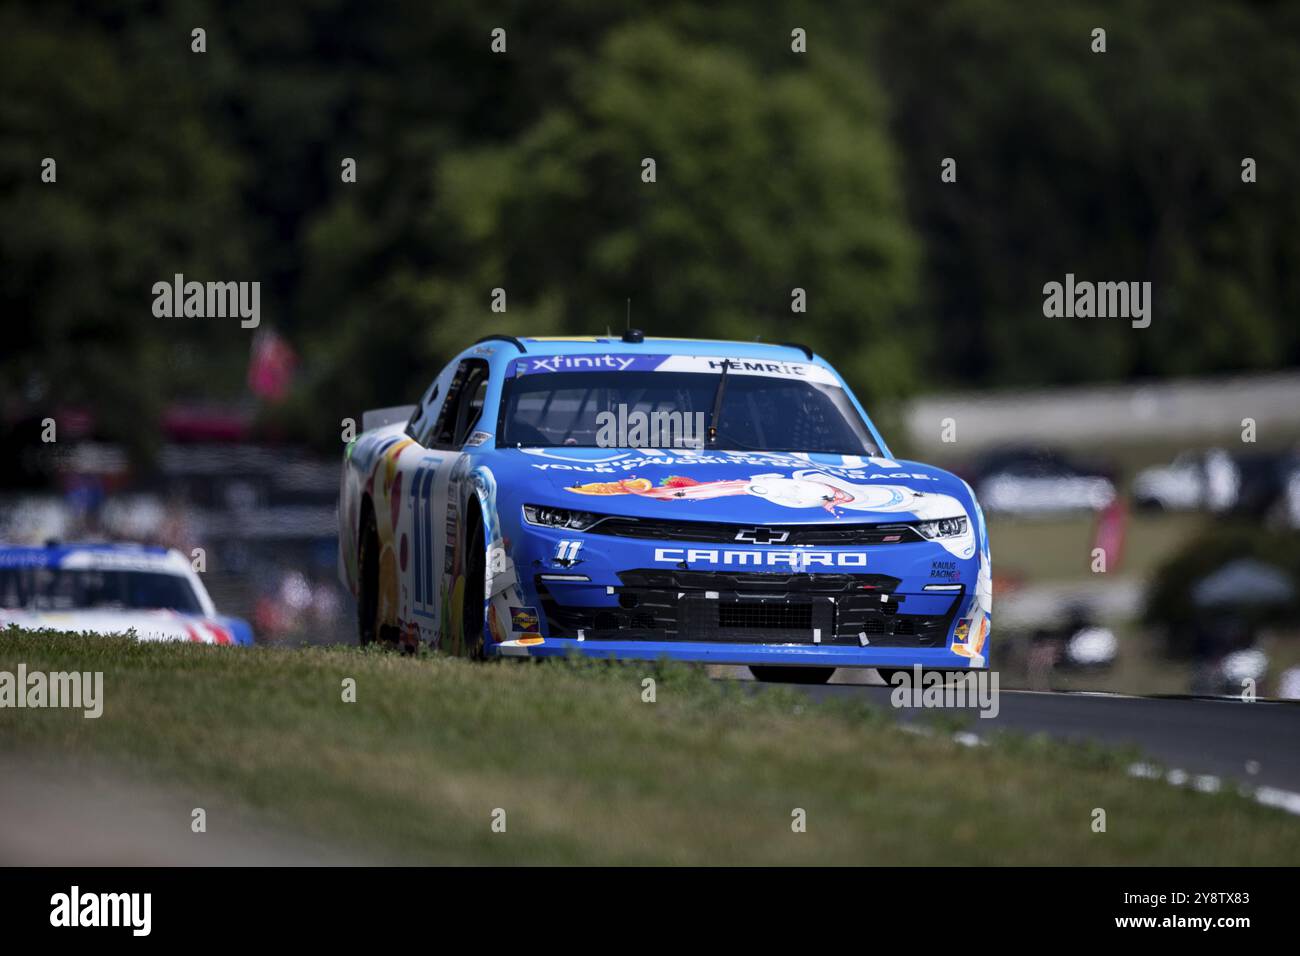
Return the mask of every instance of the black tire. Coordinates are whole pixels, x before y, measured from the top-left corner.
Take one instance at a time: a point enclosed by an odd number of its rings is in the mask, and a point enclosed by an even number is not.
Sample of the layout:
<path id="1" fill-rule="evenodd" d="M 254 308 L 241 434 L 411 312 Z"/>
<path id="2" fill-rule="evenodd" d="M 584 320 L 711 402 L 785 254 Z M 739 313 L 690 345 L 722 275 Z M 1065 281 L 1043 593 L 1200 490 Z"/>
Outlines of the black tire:
<path id="1" fill-rule="evenodd" d="M 358 558 L 358 570 L 359 590 L 357 605 L 359 643 L 363 646 L 376 644 L 386 648 L 396 648 L 401 642 L 399 628 L 379 622 L 379 545 L 377 527 L 373 511 L 367 507 L 361 523 Z M 413 653 L 414 647 L 403 647 L 404 652 Z"/>
<path id="2" fill-rule="evenodd" d="M 378 634 L 378 584 L 379 548 L 376 522 L 372 510 L 366 506 L 363 510 L 363 515 L 359 531 L 358 558 L 358 595 L 357 604 L 358 636 L 360 645 L 365 647 L 376 642 Z"/>
<path id="3" fill-rule="evenodd" d="M 805 684 L 825 684 L 835 672 L 835 668 L 819 667 L 801 667 L 761 666 L 751 665 L 749 669 L 757 681 L 766 682 Z"/>
<path id="4" fill-rule="evenodd" d="M 462 602 L 462 652 L 472 660 L 484 660 L 484 616 L 486 559 L 483 527 L 480 521 L 475 521 L 469 536 L 464 558 L 466 579 Z"/>

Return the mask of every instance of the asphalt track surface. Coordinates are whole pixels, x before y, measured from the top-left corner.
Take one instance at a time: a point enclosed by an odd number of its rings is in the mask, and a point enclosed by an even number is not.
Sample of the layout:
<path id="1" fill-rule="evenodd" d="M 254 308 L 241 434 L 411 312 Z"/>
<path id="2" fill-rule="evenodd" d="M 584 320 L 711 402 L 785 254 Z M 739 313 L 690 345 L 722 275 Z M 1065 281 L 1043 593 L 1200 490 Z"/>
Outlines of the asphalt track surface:
<path id="1" fill-rule="evenodd" d="M 1256 787 L 1269 787 L 1300 794 L 1300 702 L 1258 701 L 1248 703 L 1230 698 L 1139 697 L 1091 693 L 1062 693 L 1001 689 L 997 717 L 982 718 L 972 709 L 965 731 L 980 738 L 1002 731 L 1045 735 L 1064 740 L 1088 740 L 1110 745 L 1134 747 L 1166 770 L 1182 771 L 1190 776 L 1207 775 Z M 902 722 L 913 723 L 936 711 L 894 708 L 889 700 L 892 688 L 880 685 L 830 684 L 826 685 L 786 685 L 819 700 L 864 696 L 870 703 L 895 713 Z"/>

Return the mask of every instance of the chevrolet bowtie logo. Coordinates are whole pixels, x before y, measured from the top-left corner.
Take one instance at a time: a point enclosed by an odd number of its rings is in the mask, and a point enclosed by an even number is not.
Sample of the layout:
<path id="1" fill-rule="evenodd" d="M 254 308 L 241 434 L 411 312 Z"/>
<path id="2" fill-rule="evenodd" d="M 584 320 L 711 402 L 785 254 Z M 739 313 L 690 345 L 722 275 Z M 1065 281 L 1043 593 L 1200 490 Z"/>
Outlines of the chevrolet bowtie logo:
<path id="1" fill-rule="evenodd" d="M 760 544 L 783 543 L 789 538 L 789 531 L 771 529 L 764 527 L 740 529 L 735 536 L 734 541 Z"/>

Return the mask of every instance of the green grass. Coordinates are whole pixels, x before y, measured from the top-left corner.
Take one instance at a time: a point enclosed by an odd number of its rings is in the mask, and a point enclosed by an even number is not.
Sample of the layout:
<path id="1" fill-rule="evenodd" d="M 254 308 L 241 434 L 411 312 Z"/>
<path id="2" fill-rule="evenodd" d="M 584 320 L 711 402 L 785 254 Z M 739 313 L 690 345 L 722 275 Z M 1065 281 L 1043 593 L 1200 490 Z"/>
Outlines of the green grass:
<path id="1" fill-rule="evenodd" d="M 85 720 L 78 711 L 0 709 L 0 757 L 41 755 L 78 766 L 107 763 L 137 781 L 186 787 L 249 807 L 269 823 L 382 859 L 434 863 L 1281 864 L 1300 859 L 1300 827 L 1294 819 L 1231 793 L 1202 794 L 1125 776 L 1132 755 L 1017 738 L 978 748 L 958 746 L 945 735 L 902 732 L 887 713 L 856 705 L 820 706 L 781 688 L 756 694 L 743 684 L 709 681 L 699 670 L 653 666 L 477 664 L 438 656 L 404 657 L 345 648 L 220 648 L 0 632 L 0 670 L 103 670 L 106 705 L 100 720 Z M 343 703 L 340 686 L 347 676 L 356 680 L 357 703 Z M 1106 809 L 1108 833 L 1091 832 L 1092 810 Z M 493 809 L 506 809 L 507 833 L 490 830 Z M 656 678 L 657 703 L 642 702 L 644 677 Z M 807 812 L 807 832 L 790 830 L 795 807 Z"/>

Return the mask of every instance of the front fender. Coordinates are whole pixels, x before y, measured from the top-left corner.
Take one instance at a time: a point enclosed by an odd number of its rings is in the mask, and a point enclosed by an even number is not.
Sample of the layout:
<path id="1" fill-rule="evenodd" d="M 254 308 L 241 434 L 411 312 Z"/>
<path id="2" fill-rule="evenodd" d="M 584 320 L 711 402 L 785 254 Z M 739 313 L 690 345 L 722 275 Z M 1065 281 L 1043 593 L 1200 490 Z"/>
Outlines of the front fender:
<path id="1" fill-rule="evenodd" d="M 503 525 L 496 476 L 489 466 L 481 463 L 470 472 L 469 483 L 470 493 L 477 501 L 484 528 L 485 555 L 484 608 L 484 628 L 489 640 L 497 644 L 509 639 L 519 611 L 524 607 L 525 597 L 521 585 L 521 576 L 510 553 L 512 544 L 509 530 Z"/>

